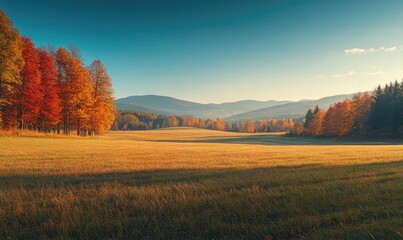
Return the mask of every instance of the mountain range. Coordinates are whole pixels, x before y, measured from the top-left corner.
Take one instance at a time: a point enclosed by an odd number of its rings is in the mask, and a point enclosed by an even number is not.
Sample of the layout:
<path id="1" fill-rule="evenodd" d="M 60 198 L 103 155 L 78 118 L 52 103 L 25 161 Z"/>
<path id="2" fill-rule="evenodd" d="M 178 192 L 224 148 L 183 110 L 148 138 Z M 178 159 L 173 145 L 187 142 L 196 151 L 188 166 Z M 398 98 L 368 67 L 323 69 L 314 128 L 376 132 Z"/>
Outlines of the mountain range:
<path id="1" fill-rule="evenodd" d="M 304 115 L 309 108 L 314 108 L 317 104 L 321 109 L 326 109 L 332 104 L 352 97 L 354 94 L 339 95 L 331 96 L 315 100 L 287 101 L 282 101 L 270 100 L 266 101 L 246 100 L 234 102 L 229 102 L 218 104 L 205 104 L 188 101 L 165 96 L 153 95 L 129 96 L 131 97 L 121 98 L 116 100 L 116 106 L 118 110 L 132 110 L 167 115 L 190 116 L 208 118 L 215 118 L 219 117 L 228 121 L 235 121 L 249 119 L 262 119 L 288 117 L 300 117 Z"/>

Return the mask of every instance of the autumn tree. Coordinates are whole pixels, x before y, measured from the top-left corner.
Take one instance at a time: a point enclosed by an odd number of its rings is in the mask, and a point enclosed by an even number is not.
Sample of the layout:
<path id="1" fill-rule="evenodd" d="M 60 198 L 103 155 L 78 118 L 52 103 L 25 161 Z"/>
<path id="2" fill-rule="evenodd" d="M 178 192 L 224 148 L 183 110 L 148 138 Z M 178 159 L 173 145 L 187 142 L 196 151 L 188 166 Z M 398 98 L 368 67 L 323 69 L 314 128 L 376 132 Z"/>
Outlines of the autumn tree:
<path id="1" fill-rule="evenodd" d="M 302 122 L 300 122 L 295 124 L 293 129 L 290 130 L 290 135 L 296 136 L 300 136 L 304 134 L 305 130 L 304 123 Z"/>
<path id="2" fill-rule="evenodd" d="M 271 119 L 268 123 L 268 125 L 270 129 L 270 131 L 278 131 L 278 120 L 276 119 Z"/>
<path id="3" fill-rule="evenodd" d="M 55 66 L 55 62 L 48 52 L 42 49 L 38 49 L 37 51 L 39 59 L 39 67 L 41 78 L 41 87 L 43 99 L 41 103 L 39 119 L 39 126 L 42 131 L 49 131 L 53 128 L 57 126 L 60 121 L 61 117 L 61 100 L 59 96 L 60 92 L 60 87 L 56 77 L 58 73 Z"/>
<path id="4" fill-rule="evenodd" d="M 57 77 L 60 88 L 60 96 L 62 108 L 63 129 L 65 133 L 69 133 L 75 129 L 78 135 L 84 134 L 91 129 L 91 113 L 94 102 L 94 88 L 91 82 L 90 74 L 79 58 L 75 57 L 64 48 L 59 48 L 56 53 L 56 68 L 58 73 Z"/>
<path id="5" fill-rule="evenodd" d="M 195 124 L 196 127 L 201 128 L 206 128 L 205 120 L 202 118 L 198 118 Z"/>
<path id="6" fill-rule="evenodd" d="M 321 136 L 323 133 L 323 121 L 326 114 L 326 111 L 321 110 L 317 110 L 313 118 L 310 122 L 309 126 L 307 130 L 307 134 L 311 136 Z"/>
<path id="7" fill-rule="evenodd" d="M 171 127 L 177 127 L 179 122 L 178 123 L 178 118 L 175 116 L 169 116 L 168 119 L 168 126 Z"/>
<path id="8" fill-rule="evenodd" d="M 220 118 L 216 118 L 218 119 L 215 121 L 215 124 L 214 129 L 223 131 L 224 129 L 225 131 L 225 124 Z"/>
<path id="9" fill-rule="evenodd" d="M 294 128 L 295 124 L 292 118 L 290 117 L 288 120 L 288 126 L 289 130 Z"/>
<path id="10" fill-rule="evenodd" d="M 215 121 L 216 123 L 215 119 L 208 119 L 206 122 L 205 126 L 208 130 L 209 129 L 215 130 L 216 125 Z"/>
<path id="11" fill-rule="evenodd" d="M 99 60 L 93 62 L 90 67 L 91 75 L 80 59 L 80 54 L 77 48 L 72 47 L 70 52 L 63 48 L 59 48 L 56 52 L 52 47 L 50 53 L 42 49 L 37 50 L 29 37 L 22 38 L 4 12 L 0 10 L 0 127 L 5 128 L 11 128 L 19 126 L 22 128 L 37 129 L 44 131 L 54 130 L 56 125 L 58 134 L 62 126 L 65 134 L 77 129 L 77 134 L 82 135 L 91 132 L 101 133 L 110 128 L 115 116 L 114 102 L 112 85 L 105 68 Z M 150 122 L 145 128 L 154 127 Z M 62 120 L 62 124 L 58 123 Z"/>
<path id="12" fill-rule="evenodd" d="M 259 132 L 266 132 L 267 130 L 267 121 L 263 120 L 258 120 L 257 126 L 256 130 Z"/>
<path id="13" fill-rule="evenodd" d="M 338 131 L 338 135 L 341 136 L 350 136 L 352 132 L 354 124 L 354 111 L 355 111 L 353 103 L 349 100 L 346 100 L 342 102 L 337 104 L 337 110 L 338 114 L 337 115 Z"/>
<path id="14" fill-rule="evenodd" d="M 246 121 L 242 121 L 240 124 L 239 131 L 242 132 L 247 133 L 251 133 L 255 132 L 255 122 L 253 120 L 250 120 Z"/>
<path id="15" fill-rule="evenodd" d="M 354 110 L 353 114 L 354 122 L 352 133 L 353 135 L 358 136 L 363 136 L 367 134 L 369 130 L 368 121 L 369 115 L 371 110 L 374 103 L 374 98 L 367 92 L 360 94 L 355 94 L 352 99 L 353 107 L 354 105 Z"/>
<path id="16" fill-rule="evenodd" d="M 59 48 L 55 54 L 55 61 L 57 73 L 57 78 L 60 89 L 59 96 L 61 100 L 62 114 L 62 125 L 64 133 L 66 134 L 70 131 L 69 128 L 69 124 L 70 112 L 69 107 L 68 100 L 70 96 L 68 89 L 69 89 L 69 83 L 68 74 L 67 74 L 72 57 L 70 53 L 64 48 Z M 60 125 L 58 130 L 60 132 Z"/>
<path id="17" fill-rule="evenodd" d="M 325 129 L 325 134 L 327 133 L 328 136 L 348 136 L 352 133 L 354 122 L 354 106 L 350 100 L 344 100 L 346 101 L 336 103 L 332 108 L 329 108 L 328 112 L 325 117 L 325 121 L 324 125 Z"/>
<path id="18" fill-rule="evenodd" d="M 95 60 L 88 68 L 90 75 L 92 84 L 94 89 L 93 94 L 94 103 L 91 116 L 91 130 L 95 132 L 101 134 L 110 128 L 114 120 L 115 116 L 115 110 L 114 103 L 113 90 L 111 80 L 104 66 L 100 60 Z"/>
<path id="19" fill-rule="evenodd" d="M 75 58 L 71 58 L 67 70 L 67 84 L 65 85 L 68 98 L 66 100 L 69 124 L 68 124 L 70 129 L 76 129 L 77 135 L 85 134 L 86 131 L 90 130 L 91 126 L 91 122 L 90 121 L 92 108 L 94 104 L 94 89 L 91 83 L 90 74 L 84 66 L 80 59 Z"/>
<path id="20" fill-rule="evenodd" d="M 335 105 L 331 105 L 326 112 L 323 122 L 323 134 L 326 136 L 337 136 L 338 134 L 338 129 L 335 127 L 337 126 L 336 121 L 336 116 L 337 114 Z"/>
<path id="21" fill-rule="evenodd" d="M 43 93 L 41 87 L 41 73 L 39 67 L 39 58 L 37 52 L 33 43 L 31 39 L 23 36 L 23 56 L 25 64 L 23 69 L 21 73 L 22 84 L 20 90 L 19 116 L 21 127 L 21 129 L 28 128 L 32 129 L 38 125 L 38 120 L 40 113 L 41 104 L 43 100 Z"/>
<path id="22" fill-rule="evenodd" d="M 3 128 L 9 128 L 17 125 L 17 113 L 15 104 L 17 104 L 17 97 L 18 89 L 21 83 L 21 76 L 20 74 L 24 65 L 24 61 L 22 55 L 22 42 L 18 31 L 14 28 L 12 22 L 2 10 L 0 10 L 0 123 Z"/>

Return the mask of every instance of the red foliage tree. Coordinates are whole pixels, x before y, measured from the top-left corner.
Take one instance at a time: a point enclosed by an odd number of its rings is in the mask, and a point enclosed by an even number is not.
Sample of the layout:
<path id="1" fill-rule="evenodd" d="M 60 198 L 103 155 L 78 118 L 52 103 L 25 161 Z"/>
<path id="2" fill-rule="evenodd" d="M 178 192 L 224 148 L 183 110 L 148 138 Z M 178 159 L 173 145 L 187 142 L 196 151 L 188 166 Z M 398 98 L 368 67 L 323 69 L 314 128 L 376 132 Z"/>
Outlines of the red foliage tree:
<path id="1" fill-rule="evenodd" d="M 39 68 L 39 59 L 33 43 L 30 38 L 23 37 L 23 56 L 25 63 L 25 65 L 21 73 L 22 83 L 21 87 L 20 104 L 20 118 L 21 126 L 23 129 L 27 127 L 33 128 L 38 122 L 38 118 L 40 113 L 40 109 L 43 96 L 41 88 L 41 76 Z"/>
<path id="2" fill-rule="evenodd" d="M 48 131 L 59 123 L 61 118 L 61 101 L 59 96 L 60 88 L 57 77 L 58 72 L 57 72 L 54 59 L 43 49 L 38 49 L 37 51 L 39 59 L 39 69 L 41 73 L 41 87 L 43 99 L 42 99 L 39 119 L 40 125 L 39 127 L 44 131 Z"/>

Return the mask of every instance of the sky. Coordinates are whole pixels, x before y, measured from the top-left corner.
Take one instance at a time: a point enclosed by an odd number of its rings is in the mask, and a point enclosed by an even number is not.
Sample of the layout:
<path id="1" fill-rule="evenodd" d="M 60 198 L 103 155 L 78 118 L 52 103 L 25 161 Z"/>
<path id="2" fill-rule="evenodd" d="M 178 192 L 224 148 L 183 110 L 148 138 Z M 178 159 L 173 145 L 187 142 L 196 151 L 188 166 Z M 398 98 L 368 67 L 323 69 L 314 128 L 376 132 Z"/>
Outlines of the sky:
<path id="1" fill-rule="evenodd" d="M 73 45 L 79 48 L 84 62 L 89 65 L 94 59 L 101 59 L 112 78 L 116 99 L 133 95 L 162 95 L 204 103 L 217 103 L 249 99 L 262 100 L 286 100 L 317 99 L 326 96 L 372 90 L 379 84 L 384 84 L 403 77 L 403 1 L 385 0 L 306 1 L 302 0 L 287 1 L 273 0 L 146 0 L 142 1 L 130 0 L 2 0 L 0 7 L 10 18 L 23 35 L 31 37 L 37 46 L 69 47 Z"/>

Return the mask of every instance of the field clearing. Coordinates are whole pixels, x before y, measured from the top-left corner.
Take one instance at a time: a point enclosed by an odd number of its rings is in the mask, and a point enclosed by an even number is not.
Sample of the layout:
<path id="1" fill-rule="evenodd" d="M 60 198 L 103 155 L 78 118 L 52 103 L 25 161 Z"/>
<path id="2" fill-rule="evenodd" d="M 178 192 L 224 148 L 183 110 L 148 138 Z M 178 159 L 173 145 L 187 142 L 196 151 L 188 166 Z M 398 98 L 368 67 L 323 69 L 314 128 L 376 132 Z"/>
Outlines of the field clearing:
<path id="1" fill-rule="evenodd" d="M 25 239 L 51 238 L 64 239 L 223 239 L 267 239 L 268 234 L 277 239 L 403 239 L 403 146 L 401 142 L 368 142 L 286 137 L 276 134 L 249 134 L 183 128 L 130 132 L 110 132 L 101 137 L 76 138 L 24 137 L 0 137 L 0 238 Z"/>

